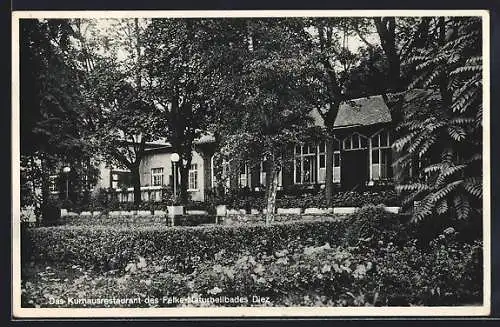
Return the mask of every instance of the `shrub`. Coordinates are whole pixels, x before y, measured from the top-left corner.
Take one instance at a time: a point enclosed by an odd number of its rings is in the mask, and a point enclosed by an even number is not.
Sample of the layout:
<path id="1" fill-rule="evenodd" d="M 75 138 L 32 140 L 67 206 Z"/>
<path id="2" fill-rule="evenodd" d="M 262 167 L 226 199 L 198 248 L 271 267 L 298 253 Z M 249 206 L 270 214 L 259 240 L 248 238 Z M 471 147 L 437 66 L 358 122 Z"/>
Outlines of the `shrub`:
<path id="1" fill-rule="evenodd" d="M 406 216 L 399 215 L 386 212 L 382 206 L 370 206 L 363 207 L 347 218 L 346 225 L 346 233 L 344 239 L 345 245 L 349 246 L 362 245 L 374 247 L 392 242 L 399 245 L 404 244 L 410 237 L 411 231 L 411 227 Z"/>
<path id="2" fill-rule="evenodd" d="M 390 189 L 377 189 L 363 192 L 335 192 L 332 202 L 334 207 L 361 207 L 367 205 L 376 205 L 383 204 L 389 206 L 399 206 L 399 199 L 395 191 Z M 277 193 L 276 207 L 287 208 L 299 207 L 302 208 L 315 207 L 326 208 L 327 206 L 324 191 L 313 189 L 305 189 L 302 187 L 291 187 Z M 229 208 L 238 209 L 248 209 L 252 208 L 261 210 L 266 207 L 266 200 L 263 191 L 258 192 L 245 190 L 233 190 L 222 196 L 216 198 L 211 198 L 211 205 L 220 204 L 226 204 Z"/>
<path id="3" fill-rule="evenodd" d="M 204 215 L 182 215 L 180 216 L 175 216 L 174 219 L 174 225 L 177 226 L 196 226 L 206 224 L 212 224 L 216 221 L 214 216 Z"/>
<path id="4" fill-rule="evenodd" d="M 246 250 L 254 252 L 273 253 L 274 249 L 285 248 L 297 240 L 313 244 L 338 243 L 343 233 L 342 222 L 327 220 L 317 221 L 303 221 L 276 223 L 270 226 L 260 225 L 243 225 L 231 226 L 211 225 L 187 228 L 183 227 L 149 226 L 137 227 L 133 229 L 126 227 L 96 226 L 66 226 L 30 229 L 22 241 L 30 243 L 32 248 L 31 257 L 37 262 L 49 262 L 75 264 L 102 270 L 121 268 L 139 255 L 155 261 L 169 256 L 182 271 L 193 269 L 193 262 L 209 258 L 222 249 L 226 249 L 228 254 Z"/>

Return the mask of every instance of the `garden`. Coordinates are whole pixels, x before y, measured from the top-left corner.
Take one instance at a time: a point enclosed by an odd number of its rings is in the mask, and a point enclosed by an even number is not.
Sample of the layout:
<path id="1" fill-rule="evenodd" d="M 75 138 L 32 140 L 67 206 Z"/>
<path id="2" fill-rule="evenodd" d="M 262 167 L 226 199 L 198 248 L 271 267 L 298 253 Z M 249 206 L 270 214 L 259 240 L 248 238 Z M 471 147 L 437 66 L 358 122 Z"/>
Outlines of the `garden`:
<path id="1" fill-rule="evenodd" d="M 137 224 L 133 229 L 126 223 L 111 223 L 97 221 L 92 225 L 64 225 L 48 227 L 22 227 L 22 288 L 21 301 L 23 307 L 167 307 L 190 306 L 396 306 L 473 305 L 482 304 L 482 244 L 457 225 L 452 226 L 431 224 L 424 232 L 421 225 L 410 224 L 408 216 L 389 213 L 377 206 L 366 206 L 353 214 L 344 216 L 328 215 L 298 219 L 282 219 L 269 225 L 260 223 L 227 225 L 207 224 L 191 227 L 181 226 L 169 227 L 162 223 Z"/>

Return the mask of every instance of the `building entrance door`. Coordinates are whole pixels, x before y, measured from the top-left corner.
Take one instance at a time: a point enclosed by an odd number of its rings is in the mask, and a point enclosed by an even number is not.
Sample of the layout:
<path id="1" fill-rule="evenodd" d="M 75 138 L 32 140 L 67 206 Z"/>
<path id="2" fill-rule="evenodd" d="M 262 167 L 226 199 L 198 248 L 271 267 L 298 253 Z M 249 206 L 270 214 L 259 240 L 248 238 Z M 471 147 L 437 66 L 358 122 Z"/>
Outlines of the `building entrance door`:
<path id="1" fill-rule="evenodd" d="M 369 172 L 369 168 L 368 151 L 364 149 L 357 150 L 343 151 L 341 157 L 341 172 L 342 170 L 341 182 L 342 188 L 346 190 L 350 190 L 357 186 L 360 187 L 364 186 L 368 179 Z"/>

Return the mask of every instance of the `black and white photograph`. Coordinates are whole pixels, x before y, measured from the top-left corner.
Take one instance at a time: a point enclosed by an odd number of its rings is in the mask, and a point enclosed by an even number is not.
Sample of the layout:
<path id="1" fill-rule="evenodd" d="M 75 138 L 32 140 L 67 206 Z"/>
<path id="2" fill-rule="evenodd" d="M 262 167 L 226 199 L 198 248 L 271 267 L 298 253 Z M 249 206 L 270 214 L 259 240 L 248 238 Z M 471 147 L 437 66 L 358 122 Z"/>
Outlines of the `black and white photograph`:
<path id="1" fill-rule="evenodd" d="M 484 316 L 490 314 L 489 19 L 487 10 L 416 11 L 282 11 L 103 12 L 13 12 L 13 96 L 12 112 L 13 190 L 13 314 L 17 317 L 93 317 L 344 316 Z"/>

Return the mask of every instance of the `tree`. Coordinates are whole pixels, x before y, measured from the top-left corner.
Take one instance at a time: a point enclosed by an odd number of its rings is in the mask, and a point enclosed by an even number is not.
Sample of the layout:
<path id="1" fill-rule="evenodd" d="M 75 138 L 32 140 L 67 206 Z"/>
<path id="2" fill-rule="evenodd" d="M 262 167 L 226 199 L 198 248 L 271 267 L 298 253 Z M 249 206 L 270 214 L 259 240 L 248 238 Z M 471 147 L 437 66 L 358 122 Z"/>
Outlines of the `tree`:
<path id="1" fill-rule="evenodd" d="M 181 183 L 180 188 L 181 201 L 185 203 L 188 199 L 188 174 L 191 163 L 194 140 L 206 132 L 213 122 L 228 90 L 226 82 L 233 73 L 232 70 L 238 61 L 238 47 L 241 43 L 238 33 L 238 25 L 241 21 L 234 19 L 153 19 L 145 37 L 147 70 L 151 80 L 150 87 L 153 93 L 153 98 L 162 118 L 167 125 L 163 135 L 172 145 L 173 150 L 179 154 L 181 159 L 176 167 L 180 170 Z"/>
<path id="2" fill-rule="evenodd" d="M 397 127 L 400 136 L 393 146 L 402 155 L 396 163 L 401 169 L 400 184 L 397 188 L 405 197 L 405 206 L 418 199 L 419 203 L 413 215 L 414 221 L 420 221 L 434 214 L 440 217 L 454 217 L 463 222 L 481 215 L 482 182 L 482 85 L 481 20 L 477 18 L 459 17 L 452 18 L 438 17 L 431 20 L 428 26 L 426 47 L 417 48 L 414 55 L 408 59 L 408 64 L 414 64 L 418 73 L 410 87 L 420 86 L 428 90 L 417 93 L 419 97 L 413 100 L 412 108 L 403 109 L 404 121 Z M 410 168 L 415 174 L 409 174 Z"/>
<path id="3" fill-rule="evenodd" d="M 152 101 L 144 66 L 144 45 L 143 34 L 148 22 L 137 18 L 109 21 L 111 31 L 104 29 L 99 30 L 94 21 L 85 22 L 90 29 L 84 34 L 81 21 L 76 21 L 78 28 L 80 44 L 85 56 L 86 79 L 85 88 L 87 100 L 92 104 L 92 114 L 87 118 L 92 128 L 95 143 L 106 161 L 112 165 L 128 169 L 131 173 L 131 179 L 134 191 L 134 204 L 136 208 L 141 202 L 141 196 L 140 165 L 145 153 L 147 142 L 155 141 L 163 128 L 163 124 L 158 118 L 157 110 Z M 110 42 L 109 35 L 113 36 Z"/>
<path id="4" fill-rule="evenodd" d="M 309 113 L 313 108 L 312 94 L 315 86 L 309 67 L 306 63 L 309 58 L 299 39 L 307 37 L 302 22 L 297 19 L 261 19 L 246 21 L 246 50 L 239 59 L 244 61 L 239 76 L 235 78 L 235 88 L 240 91 L 234 107 L 227 107 L 224 116 L 228 117 L 220 128 L 223 132 L 221 151 L 227 160 L 231 159 L 239 161 L 239 165 L 260 166 L 261 161 L 266 160 L 266 197 L 267 203 L 266 224 L 274 220 L 276 196 L 278 184 L 278 173 L 291 162 L 290 150 L 305 137 L 305 131 L 310 121 Z"/>
<path id="5" fill-rule="evenodd" d="M 68 20 L 53 19 L 47 20 L 23 19 L 20 23 L 20 87 L 21 149 L 22 164 L 21 181 L 23 191 L 30 192 L 34 197 L 24 197 L 22 198 L 41 207 L 43 213 L 49 199 L 49 174 L 62 162 L 69 164 L 76 168 L 89 157 L 92 150 L 86 142 L 87 133 L 81 121 L 86 109 L 79 84 L 82 79 L 82 73 L 72 56 L 75 50 L 72 44 L 74 33 Z M 39 195 L 37 190 L 41 191 Z"/>
<path id="6" fill-rule="evenodd" d="M 308 30 L 313 30 L 310 34 L 310 42 L 313 48 L 311 55 L 312 62 L 319 62 L 322 69 L 318 77 L 318 80 L 325 90 L 315 103 L 319 108 L 324 120 L 326 128 L 325 132 L 326 138 L 326 161 L 325 194 L 328 206 L 331 206 L 333 197 L 333 141 L 334 135 L 333 128 L 340 106 L 342 102 L 348 100 L 345 90 L 345 86 L 348 79 L 349 73 L 358 59 L 355 53 L 349 49 L 347 39 L 355 31 L 351 28 L 352 22 L 350 18 L 315 18 L 308 21 Z"/>

